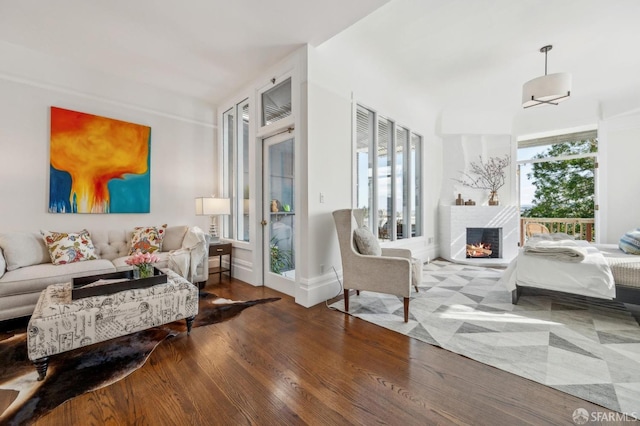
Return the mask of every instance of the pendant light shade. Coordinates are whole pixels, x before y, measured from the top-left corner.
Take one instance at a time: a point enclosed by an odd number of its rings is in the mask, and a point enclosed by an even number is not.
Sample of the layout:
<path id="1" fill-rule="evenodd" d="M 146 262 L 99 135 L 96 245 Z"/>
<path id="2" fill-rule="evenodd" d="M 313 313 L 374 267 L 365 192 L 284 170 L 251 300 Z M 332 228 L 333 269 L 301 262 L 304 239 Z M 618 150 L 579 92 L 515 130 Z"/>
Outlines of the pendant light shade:
<path id="1" fill-rule="evenodd" d="M 527 108 L 539 105 L 546 104 L 558 105 L 558 103 L 568 99 L 571 93 L 572 77 L 570 73 L 563 73 L 547 74 L 547 52 L 552 49 L 551 45 L 541 47 L 540 51 L 545 53 L 545 75 L 540 77 L 535 78 L 525 83 L 523 87 L 522 103 L 524 108 Z"/>

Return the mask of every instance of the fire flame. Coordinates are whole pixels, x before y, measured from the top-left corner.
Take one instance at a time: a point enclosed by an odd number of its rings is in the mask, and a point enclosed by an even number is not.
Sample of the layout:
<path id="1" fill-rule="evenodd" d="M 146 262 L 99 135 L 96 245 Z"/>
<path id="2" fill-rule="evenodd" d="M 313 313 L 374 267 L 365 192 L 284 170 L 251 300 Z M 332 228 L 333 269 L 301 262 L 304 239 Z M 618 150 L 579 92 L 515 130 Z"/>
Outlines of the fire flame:
<path id="1" fill-rule="evenodd" d="M 466 251 L 467 257 L 488 257 L 492 254 L 491 245 L 486 243 L 479 242 L 474 244 L 466 244 Z"/>

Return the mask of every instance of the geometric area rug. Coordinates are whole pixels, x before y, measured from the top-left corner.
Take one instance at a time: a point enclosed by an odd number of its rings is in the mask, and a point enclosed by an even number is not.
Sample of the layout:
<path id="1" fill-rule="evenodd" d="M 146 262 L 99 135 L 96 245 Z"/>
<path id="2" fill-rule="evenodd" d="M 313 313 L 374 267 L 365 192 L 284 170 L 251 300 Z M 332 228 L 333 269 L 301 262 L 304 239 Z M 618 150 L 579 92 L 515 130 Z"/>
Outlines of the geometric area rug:
<path id="1" fill-rule="evenodd" d="M 64 402 L 84 393 L 105 387 L 127 376 L 143 365 L 156 347 L 167 338 L 186 332 L 186 322 L 181 320 L 106 341 L 83 347 L 51 357 L 47 374 L 43 381 L 37 381 L 37 374 L 33 364 L 27 359 L 26 324 L 13 331 L 0 332 L 0 425 L 26 425 L 31 424 Z M 279 298 L 262 299 L 250 301 L 236 301 L 220 298 L 213 294 L 200 291 L 199 310 L 192 328 L 204 326 L 225 321 L 240 314 L 246 308 L 279 300 Z"/>
<path id="2" fill-rule="evenodd" d="M 516 306 L 511 303 L 511 294 L 499 280 L 505 270 L 456 264 L 440 260 L 423 265 L 422 282 L 418 292 L 412 291 L 409 312 L 409 323 L 403 323 L 403 304 L 401 298 L 391 295 L 364 291 L 350 297 L 350 315 L 556 389 L 621 413 L 632 421 L 640 415 L 640 324 L 628 306 L 619 302 L 541 290 L 525 289 Z M 340 299 L 329 307 L 344 312 L 344 301 Z"/>

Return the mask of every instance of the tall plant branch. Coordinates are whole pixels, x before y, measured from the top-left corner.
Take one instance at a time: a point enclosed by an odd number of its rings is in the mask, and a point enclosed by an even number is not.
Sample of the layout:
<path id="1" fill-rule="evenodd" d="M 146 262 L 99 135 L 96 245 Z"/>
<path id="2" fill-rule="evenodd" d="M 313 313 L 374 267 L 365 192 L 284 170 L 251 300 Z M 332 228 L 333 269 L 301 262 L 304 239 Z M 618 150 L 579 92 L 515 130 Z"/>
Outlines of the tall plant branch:
<path id="1" fill-rule="evenodd" d="M 506 180 L 504 169 L 508 167 L 510 163 L 510 157 L 508 154 L 503 157 L 490 157 L 488 161 L 484 162 L 481 155 L 479 163 L 475 162 L 470 163 L 470 173 L 462 172 L 462 179 L 453 179 L 465 186 L 478 189 L 486 189 L 495 192 L 505 184 Z"/>

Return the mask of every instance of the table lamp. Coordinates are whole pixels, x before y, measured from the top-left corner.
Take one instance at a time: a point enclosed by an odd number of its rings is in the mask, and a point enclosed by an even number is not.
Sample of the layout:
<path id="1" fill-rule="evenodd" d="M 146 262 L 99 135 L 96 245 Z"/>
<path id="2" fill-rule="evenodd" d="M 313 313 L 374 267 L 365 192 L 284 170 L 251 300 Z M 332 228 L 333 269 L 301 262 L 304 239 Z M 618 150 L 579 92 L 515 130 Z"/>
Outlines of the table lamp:
<path id="1" fill-rule="evenodd" d="M 230 214 L 230 199 L 226 198 L 200 197 L 196 199 L 196 215 L 207 215 L 211 217 L 211 223 L 209 232 L 211 237 L 211 240 L 215 242 L 219 241 L 219 237 L 216 225 L 217 216 Z"/>

